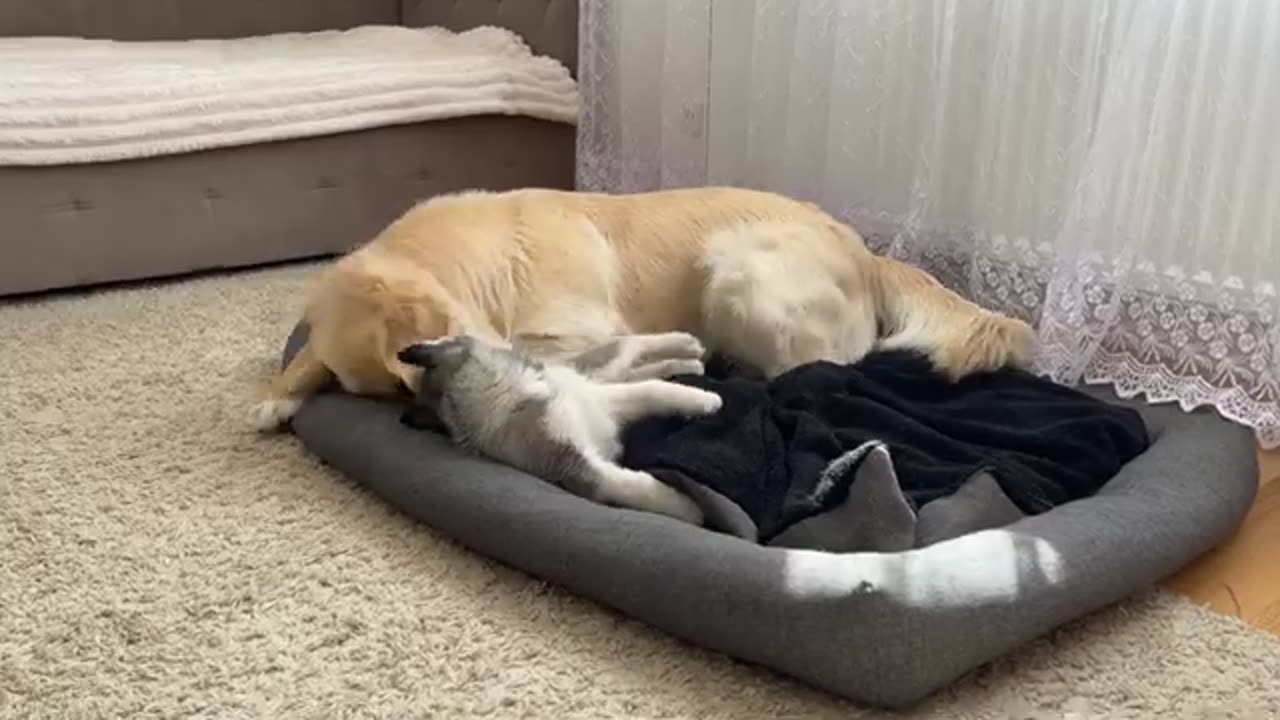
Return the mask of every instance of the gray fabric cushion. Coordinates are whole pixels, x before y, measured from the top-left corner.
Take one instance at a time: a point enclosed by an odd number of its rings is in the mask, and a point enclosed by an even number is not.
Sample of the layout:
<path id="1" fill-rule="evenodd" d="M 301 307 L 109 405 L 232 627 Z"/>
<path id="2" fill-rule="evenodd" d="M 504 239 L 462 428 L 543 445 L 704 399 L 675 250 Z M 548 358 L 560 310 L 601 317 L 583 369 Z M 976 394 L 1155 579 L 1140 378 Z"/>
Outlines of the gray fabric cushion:
<path id="1" fill-rule="evenodd" d="M 763 546 L 656 515 L 604 507 L 569 494 L 526 474 L 463 454 L 443 438 L 403 427 L 395 405 L 330 392 L 308 401 L 293 422 L 294 432 L 319 456 L 405 512 L 479 552 L 567 588 L 694 643 L 773 668 L 854 700 L 885 707 L 909 705 L 968 671 L 1072 619 L 1123 598 L 1167 576 L 1227 536 L 1241 522 L 1257 491 L 1253 435 L 1208 413 L 1186 414 L 1171 406 L 1142 408 L 1154 446 L 1127 466 L 1095 496 L 998 528 L 968 534 L 923 548 L 891 553 L 834 553 Z"/>

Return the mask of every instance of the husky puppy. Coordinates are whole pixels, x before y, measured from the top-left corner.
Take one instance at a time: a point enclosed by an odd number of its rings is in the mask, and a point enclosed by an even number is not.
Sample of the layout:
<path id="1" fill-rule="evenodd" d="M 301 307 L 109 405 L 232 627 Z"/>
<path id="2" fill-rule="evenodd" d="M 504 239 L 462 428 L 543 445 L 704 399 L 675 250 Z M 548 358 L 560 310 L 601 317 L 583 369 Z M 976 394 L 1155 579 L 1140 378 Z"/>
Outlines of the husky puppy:
<path id="1" fill-rule="evenodd" d="M 420 371 L 413 387 L 414 402 L 401 421 L 419 429 L 444 429 L 459 445 L 542 478 L 584 498 L 608 504 L 667 515 L 692 524 L 702 524 L 703 511 L 684 494 L 647 473 L 617 465 L 622 452 L 621 433 L 626 424 L 651 415 L 670 414 L 692 417 L 714 414 L 721 408 L 721 398 L 714 393 L 662 380 L 675 374 L 701 374 L 703 347 L 695 337 L 684 333 L 622 336 L 560 361 L 541 361 L 510 346 L 492 344 L 468 335 L 417 342 L 399 351 L 400 361 Z"/>

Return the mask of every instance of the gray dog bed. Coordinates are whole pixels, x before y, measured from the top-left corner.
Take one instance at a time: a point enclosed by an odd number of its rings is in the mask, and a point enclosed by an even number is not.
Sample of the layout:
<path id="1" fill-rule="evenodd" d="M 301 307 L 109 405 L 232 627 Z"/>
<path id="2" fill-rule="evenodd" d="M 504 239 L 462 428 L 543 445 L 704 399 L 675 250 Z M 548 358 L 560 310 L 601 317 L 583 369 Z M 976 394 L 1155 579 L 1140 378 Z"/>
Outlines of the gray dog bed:
<path id="1" fill-rule="evenodd" d="M 661 516 L 606 507 L 584 500 L 521 472 L 462 453 L 444 438 L 402 426 L 396 405 L 330 391 L 306 402 L 291 427 L 309 449 L 407 514 L 451 536 L 476 551 L 564 587 L 694 643 L 781 671 L 853 700 L 881 706 L 908 706 L 967 672 L 1065 623 L 1152 585 L 1224 539 L 1241 522 L 1257 491 L 1257 471 L 1252 434 L 1209 413 L 1184 413 L 1171 406 L 1140 408 L 1153 440 L 1149 450 L 1131 462 L 1097 494 L 998 529 L 980 531 L 918 549 L 893 553 L 835 553 L 762 546 L 740 538 L 689 526 Z M 306 330 L 299 328 L 287 344 L 286 359 L 298 348 Z"/>

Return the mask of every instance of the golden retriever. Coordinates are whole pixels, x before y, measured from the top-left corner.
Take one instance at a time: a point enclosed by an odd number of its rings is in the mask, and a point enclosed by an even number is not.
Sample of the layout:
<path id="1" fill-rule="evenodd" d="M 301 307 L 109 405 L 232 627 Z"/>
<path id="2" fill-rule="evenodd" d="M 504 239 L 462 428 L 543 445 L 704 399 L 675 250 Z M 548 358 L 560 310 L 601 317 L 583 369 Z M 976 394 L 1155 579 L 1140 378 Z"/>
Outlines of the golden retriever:
<path id="1" fill-rule="evenodd" d="M 349 393 L 386 396 L 414 383 L 418 371 L 397 359 L 399 351 L 415 341 L 467 333 L 492 342 L 519 345 L 545 358 L 580 351 L 618 334 L 686 331 L 717 351 L 770 377 L 810 361 L 855 362 L 875 347 L 917 349 L 951 377 L 1029 361 L 1034 331 L 1024 322 L 986 310 L 954 294 L 920 269 L 870 252 L 858 234 L 816 206 L 773 193 L 722 186 L 619 195 L 534 189 L 500 192 L 474 191 L 436 197 L 416 205 L 367 244 L 340 259 L 323 272 L 306 305 L 309 339 L 252 410 L 255 424 L 266 430 L 287 422 L 305 398 L 335 379 Z"/>

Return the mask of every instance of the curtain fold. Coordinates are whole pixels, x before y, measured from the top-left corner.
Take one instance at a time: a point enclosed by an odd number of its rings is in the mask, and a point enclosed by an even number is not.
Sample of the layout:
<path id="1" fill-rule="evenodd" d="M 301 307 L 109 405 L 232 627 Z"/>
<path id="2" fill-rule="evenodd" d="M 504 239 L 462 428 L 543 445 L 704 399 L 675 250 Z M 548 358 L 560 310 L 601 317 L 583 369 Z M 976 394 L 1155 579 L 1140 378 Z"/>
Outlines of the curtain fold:
<path id="1" fill-rule="evenodd" d="M 861 230 L 875 249 L 921 265 L 976 302 L 1033 320 L 1040 332 L 1039 370 L 1059 381 L 1113 383 L 1122 394 L 1213 408 L 1256 429 L 1264 446 L 1280 446 L 1280 321 L 1276 285 L 1280 278 L 1280 152 L 1275 119 L 1280 117 L 1280 0 L 743 0 L 583 0 L 579 184 L 584 189 L 622 191 L 723 183 L 773 190 L 816 202 Z"/>

